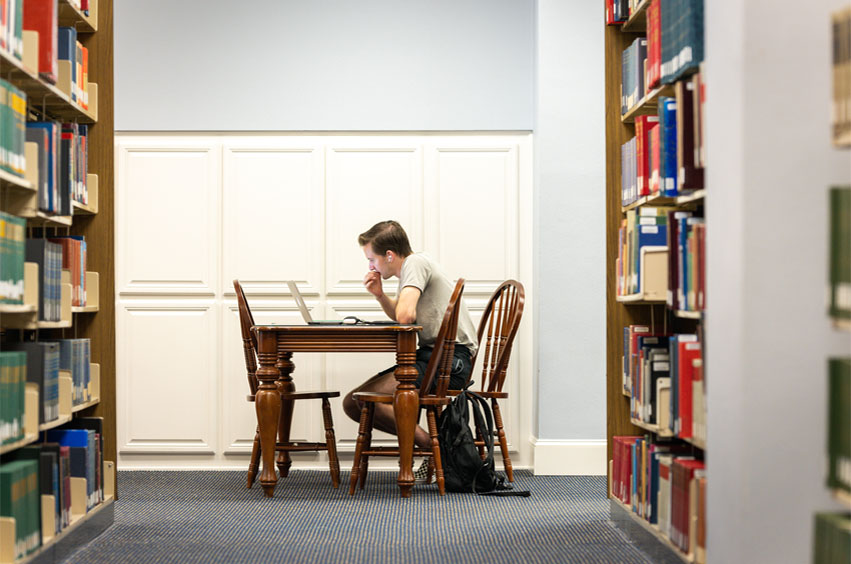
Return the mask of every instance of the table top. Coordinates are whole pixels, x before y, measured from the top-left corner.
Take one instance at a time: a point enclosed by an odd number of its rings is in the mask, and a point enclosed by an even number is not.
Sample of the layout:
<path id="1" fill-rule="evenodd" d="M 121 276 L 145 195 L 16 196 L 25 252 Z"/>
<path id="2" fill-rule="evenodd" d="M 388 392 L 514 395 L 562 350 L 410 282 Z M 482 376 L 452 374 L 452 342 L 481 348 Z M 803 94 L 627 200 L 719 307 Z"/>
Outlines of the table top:
<path id="1" fill-rule="evenodd" d="M 304 325 L 269 324 L 265 325 L 255 325 L 253 328 L 258 331 L 284 332 L 320 332 L 324 331 L 343 332 L 417 332 L 422 330 L 422 327 L 417 325 L 360 325 L 351 324 L 331 325 Z"/>

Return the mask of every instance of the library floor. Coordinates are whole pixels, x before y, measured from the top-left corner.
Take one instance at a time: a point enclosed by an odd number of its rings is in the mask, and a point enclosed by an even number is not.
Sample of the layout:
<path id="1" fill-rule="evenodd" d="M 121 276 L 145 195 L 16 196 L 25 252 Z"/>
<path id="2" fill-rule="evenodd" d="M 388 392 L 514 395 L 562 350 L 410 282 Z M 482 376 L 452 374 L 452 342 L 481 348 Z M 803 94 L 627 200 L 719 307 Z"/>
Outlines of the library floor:
<path id="1" fill-rule="evenodd" d="M 343 473 L 341 488 L 333 490 L 327 472 L 295 471 L 279 483 L 274 498 L 266 498 L 258 484 L 249 490 L 244 486 L 245 472 L 119 472 L 114 526 L 70 557 L 69 563 L 258 563 L 401 562 L 413 564 L 445 562 L 651 564 L 651 560 L 610 523 L 604 476 L 534 476 L 528 472 L 517 472 L 515 488 L 531 490 L 531 497 L 492 497 L 449 493 L 441 499 L 434 485 L 415 487 L 412 498 L 400 500 L 393 472 L 371 472 L 365 489 L 352 497 L 347 495 L 348 473 Z"/>

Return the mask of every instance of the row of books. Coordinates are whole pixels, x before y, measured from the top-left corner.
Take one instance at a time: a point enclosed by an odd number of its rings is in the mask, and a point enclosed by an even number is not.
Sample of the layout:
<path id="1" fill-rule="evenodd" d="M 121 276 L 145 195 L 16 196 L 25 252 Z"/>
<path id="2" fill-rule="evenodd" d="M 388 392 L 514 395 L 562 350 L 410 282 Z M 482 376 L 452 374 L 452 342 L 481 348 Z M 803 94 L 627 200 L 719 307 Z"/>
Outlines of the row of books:
<path id="1" fill-rule="evenodd" d="M 639 208 L 628 210 L 619 230 L 619 249 L 616 264 L 618 281 L 617 288 L 617 295 L 629 295 L 641 293 L 644 289 L 641 269 L 643 261 L 641 256 L 648 250 L 665 248 L 668 240 L 667 233 L 667 212 L 668 208 L 644 206 Z"/>
<path id="2" fill-rule="evenodd" d="M 72 288 L 72 306 L 77 306 L 81 307 L 87 305 L 86 288 L 87 245 L 84 236 L 66 236 L 62 237 L 50 238 L 47 241 L 60 245 L 62 249 L 62 269 L 70 271 Z"/>
<path id="3" fill-rule="evenodd" d="M 41 424 L 56 420 L 59 416 L 59 392 L 60 344 L 56 342 L 38 341 L 32 342 L 3 343 L 4 354 L 13 351 L 23 352 L 26 356 L 25 363 L 22 368 L 13 377 L 37 384 L 38 388 L 39 406 L 38 422 Z M 16 385 L 9 387 L 9 395 L 4 394 L 3 401 L 11 406 L 19 406 L 20 402 L 18 398 L 11 395 L 21 389 Z M 11 411 L 3 414 L 3 418 L 11 418 L 20 417 L 24 415 Z"/>
<path id="4" fill-rule="evenodd" d="M 851 321 L 851 186 L 837 187 L 830 188 L 829 197 L 829 262 L 828 285 L 828 310 L 831 317 L 838 320 Z"/>
<path id="5" fill-rule="evenodd" d="M 37 383 L 39 398 L 39 423 L 50 422 L 59 417 L 59 370 L 70 371 L 72 380 L 71 404 L 77 406 L 91 401 L 91 348 L 90 339 L 84 338 L 45 341 L 4 343 L 0 358 L 0 437 L 3 444 L 23 439 L 25 382 Z"/>
<path id="6" fill-rule="evenodd" d="M 25 386 L 27 379 L 26 372 L 27 368 L 26 351 L 0 351 L 0 444 L 7 444 L 23 439 L 25 434 L 24 423 L 25 407 Z"/>
<path id="7" fill-rule="evenodd" d="M 625 393 L 630 396 L 631 418 L 659 427 L 660 431 L 670 432 L 680 438 L 706 441 L 706 384 L 703 368 L 702 345 L 697 334 L 665 334 L 645 325 L 631 325 L 624 327 L 624 352 L 622 360 L 623 370 L 622 380 Z"/>
<path id="8" fill-rule="evenodd" d="M 670 84 L 698 68 L 704 56 L 703 0 L 650 0 L 646 10 L 646 37 L 632 43 L 627 49 L 630 53 L 624 51 L 622 81 L 628 85 L 623 91 L 636 94 L 632 99 L 633 105 L 650 90 L 662 84 Z M 620 24 L 626 21 L 635 9 L 625 4 L 629 1 L 607 0 L 606 6 L 607 24 Z M 621 110 L 624 114 L 632 105 L 628 104 Z"/>
<path id="9" fill-rule="evenodd" d="M 614 436 L 613 440 L 612 481 L 612 494 L 641 518 L 653 525 L 683 553 L 691 556 L 696 563 L 706 562 L 706 463 L 688 454 L 687 445 L 669 445 L 652 442 L 649 437 L 635 436 Z"/>
<path id="10" fill-rule="evenodd" d="M 88 90 L 87 78 L 88 74 L 88 50 L 79 42 L 76 29 L 72 27 L 58 26 L 58 0 L 24 0 L 23 29 L 38 32 L 38 72 L 41 78 L 54 85 L 58 78 L 58 60 L 70 61 L 72 85 L 70 94 L 72 99 L 87 110 L 88 104 L 87 96 Z"/>
<path id="11" fill-rule="evenodd" d="M 0 459 L 0 516 L 15 518 L 15 558 L 19 559 L 36 550 L 42 543 L 42 520 L 49 517 L 42 514 L 42 496 L 52 496 L 54 534 L 60 532 L 72 523 L 71 478 L 82 478 L 86 480 L 86 511 L 104 501 L 103 473 L 103 418 L 86 417 L 74 419 L 62 428 L 46 431 L 40 437 L 40 443 L 18 449 Z"/>
<path id="12" fill-rule="evenodd" d="M 9 53 L 20 61 L 23 55 L 23 35 L 22 35 L 24 15 L 24 4 L 25 0 L 4 0 L 0 5 L 0 48 Z"/>
<path id="13" fill-rule="evenodd" d="M 832 34 L 833 46 L 832 53 L 833 75 L 833 105 L 832 120 L 834 141 L 839 145 L 846 146 L 851 145 L 851 8 L 846 8 L 833 14 L 832 21 Z"/>
<path id="14" fill-rule="evenodd" d="M 851 494 L 851 357 L 828 359 L 828 464 L 827 487 Z"/>
<path id="15" fill-rule="evenodd" d="M 35 143 L 38 147 L 38 162 L 30 165 L 36 167 L 38 172 L 38 208 L 49 214 L 68 216 L 73 214 L 73 200 L 82 204 L 88 204 L 87 176 L 88 172 L 88 126 L 81 124 L 45 121 L 41 122 L 27 122 L 26 127 L 26 141 Z"/>
<path id="16" fill-rule="evenodd" d="M 0 303 L 9 304 L 23 304 L 24 290 L 24 265 L 26 253 L 26 220 L 10 214 L 0 211 Z"/>
<path id="17" fill-rule="evenodd" d="M 0 168 L 12 174 L 23 177 L 26 171 L 25 152 L 26 130 L 26 114 L 27 96 L 23 91 L 5 80 L 0 79 Z"/>
<path id="18" fill-rule="evenodd" d="M 23 220 L 0 212 L 1 227 L 6 227 L 11 237 L 0 238 L 0 268 L 3 272 L 2 279 L 2 303 L 19 304 L 23 302 L 23 283 L 24 261 L 38 264 L 39 300 L 38 298 L 39 319 L 43 321 L 59 321 L 61 317 L 61 278 L 62 270 L 69 270 L 72 288 L 71 305 L 83 307 L 87 304 L 86 272 L 87 256 L 87 246 L 84 236 L 67 236 L 44 239 L 39 238 L 21 239 L 24 229 Z"/>
<path id="19" fill-rule="evenodd" d="M 847 564 L 851 558 L 851 512 L 837 513 L 823 512 L 815 514 L 813 542 L 814 546 L 812 563 L 817 564 Z"/>
<path id="20" fill-rule="evenodd" d="M 621 146 L 621 177 L 622 205 L 626 206 L 645 196 L 658 195 L 673 197 L 704 188 L 703 111 L 704 98 L 700 93 L 703 89 L 701 72 L 675 84 L 673 97 L 661 95 L 658 99 L 658 115 L 644 115 L 635 117 L 635 136 Z"/>
<path id="21" fill-rule="evenodd" d="M 706 255 L 706 225 L 703 217 L 696 216 L 694 212 L 669 210 L 667 220 L 668 274 L 668 290 L 665 302 L 673 309 L 683 311 L 703 311 L 706 306 L 706 275 L 705 271 Z"/>

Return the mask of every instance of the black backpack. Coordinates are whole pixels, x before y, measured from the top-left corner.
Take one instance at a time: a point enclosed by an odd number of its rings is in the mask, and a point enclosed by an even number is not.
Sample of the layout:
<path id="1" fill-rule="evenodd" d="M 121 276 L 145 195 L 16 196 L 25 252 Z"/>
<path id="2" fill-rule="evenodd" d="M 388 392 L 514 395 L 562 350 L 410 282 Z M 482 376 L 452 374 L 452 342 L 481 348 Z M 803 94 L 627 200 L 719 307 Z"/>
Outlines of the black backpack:
<path id="1" fill-rule="evenodd" d="M 441 413 L 438 423 L 438 436 L 446 490 L 453 492 L 471 492 L 483 495 L 504 495 L 529 496 L 529 491 L 513 491 L 511 486 L 505 484 L 505 478 L 494 470 L 493 443 L 493 421 L 490 407 L 484 398 L 473 392 L 464 390 Z M 483 461 L 480 455 L 468 423 L 469 419 L 468 405 L 472 410 L 474 421 L 480 436 L 484 437 L 487 456 Z"/>

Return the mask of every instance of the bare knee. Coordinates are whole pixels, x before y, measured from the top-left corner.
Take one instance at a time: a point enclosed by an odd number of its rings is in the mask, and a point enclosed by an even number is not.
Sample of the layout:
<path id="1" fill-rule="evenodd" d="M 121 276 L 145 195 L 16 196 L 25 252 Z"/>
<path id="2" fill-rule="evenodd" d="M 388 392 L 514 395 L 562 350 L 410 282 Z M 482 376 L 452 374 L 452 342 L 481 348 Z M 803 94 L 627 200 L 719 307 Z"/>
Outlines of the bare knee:
<path id="1" fill-rule="evenodd" d="M 351 419 L 355 421 L 360 421 L 361 404 L 352 397 L 355 391 L 351 391 L 345 396 L 342 403 L 343 409 L 346 415 Z"/>

